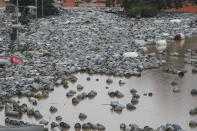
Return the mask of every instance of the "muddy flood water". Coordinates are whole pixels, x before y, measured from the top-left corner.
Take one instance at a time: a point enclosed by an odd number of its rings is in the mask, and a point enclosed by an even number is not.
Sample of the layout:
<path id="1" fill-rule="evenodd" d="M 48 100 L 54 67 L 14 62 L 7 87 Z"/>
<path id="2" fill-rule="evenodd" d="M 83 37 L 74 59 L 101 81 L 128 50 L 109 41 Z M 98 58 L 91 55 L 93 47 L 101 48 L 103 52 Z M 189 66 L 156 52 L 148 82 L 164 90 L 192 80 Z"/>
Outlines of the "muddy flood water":
<path id="1" fill-rule="evenodd" d="M 34 106 L 30 104 L 27 98 L 20 98 L 21 103 L 26 103 L 39 110 L 43 116 L 43 118 L 51 122 L 56 121 L 55 117 L 59 115 L 63 117 L 63 121 L 71 125 L 70 130 L 74 130 L 74 124 L 78 122 L 82 124 L 89 122 L 102 124 L 106 127 L 106 131 L 116 131 L 120 130 L 120 124 L 123 123 L 127 124 L 131 123 L 135 123 L 142 127 L 147 125 L 154 128 L 158 127 L 167 123 L 178 124 L 182 126 L 182 128 L 188 131 L 196 131 L 197 129 L 193 129 L 189 127 L 189 120 L 197 120 L 197 116 L 190 116 L 189 110 L 197 106 L 197 97 L 191 96 L 190 92 L 192 88 L 197 88 L 197 76 L 191 73 L 192 68 L 191 65 L 184 64 L 184 57 L 175 57 L 169 56 L 169 53 L 176 51 L 183 56 L 187 49 L 197 48 L 197 36 L 192 38 L 187 38 L 185 41 L 170 43 L 167 48 L 168 52 L 167 55 L 162 55 L 167 62 L 165 66 L 170 67 L 174 67 L 178 69 L 184 69 L 188 71 L 182 78 L 176 75 L 163 72 L 163 68 L 151 70 L 143 71 L 142 76 L 138 77 L 125 78 L 101 75 L 89 75 L 85 73 L 80 73 L 76 74 L 78 81 L 75 83 L 69 83 L 69 88 L 66 89 L 62 87 L 56 87 L 54 91 L 50 93 L 47 99 L 38 100 L 38 105 Z M 122 104 L 125 105 L 131 101 L 132 95 L 129 93 L 132 88 L 136 89 L 140 97 L 139 102 L 136 106 L 136 110 L 130 111 L 125 109 L 120 113 L 113 112 L 108 104 L 112 101 L 118 101 Z M 97 93 L 97 96 L 92 99 L 85 99 L 75 106 L 72 103 L 72 98 L 67 98 L 66 93 L 71 89 L 77 91 L 77 94 L 82 92 L 88 92 L 94 89 Z M 109 91 L 114 91 L 118 90 L 124 94 L 124 98 L 111 98 L 107 95 Z M 27 115 L 23 115 L 22 120 L 38 124 L 40 122 L 33 118 L 29 118 Z M 178 83 L 177 87 L 181 88 L 179 93 L 174 93 L 173 90 L 174 86 L 170 85 L 173 81 Z M 87 119 L 81 122 L 78 117 L 80 112 L 87 114 Z M 50 113 L 49 109 L 52 105 L 58 108 L 58 110 L 55 114 Z M 79 92 L 76 88 L 78 84 L 85 86 L 83 90 Z M 152 45 L 148 51 L 157 53 L 157 49 Z M 110 77 L 114 82 L 110 85 L 105 82 Z M 152 97 L 143 95 L 144 93 L 148 93 L 150 92 L 154 93 Z M 127 84 L 119 86 L 119 80 L 122 80 Z M 0 118 L 0 125 L 4 125 L 4 118 Z M 91 77 L 91 81 L 86 81 L 87 77 Z M 4 115 L 4 110 L 0 112 L 2 117 Z M 99 82 L 95 80 L 99 78 Z M 109 89 L 105 88 L 109 86 Z"/>

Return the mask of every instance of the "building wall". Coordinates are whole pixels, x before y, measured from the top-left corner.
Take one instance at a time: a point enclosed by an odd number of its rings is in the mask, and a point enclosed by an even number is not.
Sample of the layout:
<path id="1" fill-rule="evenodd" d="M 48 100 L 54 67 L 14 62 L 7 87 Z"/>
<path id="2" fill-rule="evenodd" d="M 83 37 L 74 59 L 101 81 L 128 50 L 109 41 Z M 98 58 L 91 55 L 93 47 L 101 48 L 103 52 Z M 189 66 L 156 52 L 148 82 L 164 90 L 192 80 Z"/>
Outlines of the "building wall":
<path id="1" fill-rule="evenodd" d="M 185 3 L 184 4 L 183 8 L 175 9 L 176 8 L 170 9 L 168 10 L 171 10 L 183 12 L 197 12 L 197 6 L 195 5 L 191 5 L 193 4 L 187 2 Z M 64 7 L 72 7 L 77 5 L 75 3 L 78 1 L 83 1 L 81 0 L 58 0 L 56 1 L 61 1 Z M 99 4 L 95 3 L 92 3 L 94 4 L 79 4 L 79 6 L 93 7 L 97 6 L 95 7 L 105 7 L 105 6 L 104 2 L 103 4 L 97 3 Z M 4 7 L 5 5 L 5 0 L 0 0 L 0 7 Z M 101 1 L 105 2 L 107 0 L 99 0 L 97 1 Z"/>
<path id="2" fill-rule="evenodd" d="M 181 12 L 189 12 L 194 13 L 192 12 L 197 12 L 197 5 L 195 5 L 188 1 L 187 1 L 183 3 L 183 7 L 178 9 L 174 8 L 168 10 L 171 10 Z"/>
<path id="3" fill-rule="evenodd" d="M 71 7 L 75 6 L 75 0 L 61 0 L 61 2 L 62 2 L 64 7 L 68 7 L 71 6 Z"/>
<path id="4" fill-rule="evenodd" d="M 192 5 L 192 3 L 187 1 L 184 3 L 183 4 L 183 8 L 175 9 L 176 8 L 168 9 L 169 10 L 170 10 L 182 12 L 197 12 L 197 7 L 196 5 Z M 92 7 L 105 7 L 105 4 L 106 0 L 98 0 L 96 1 L 101 1 L 104 3 L 93 3 L 79 4 L 79 6 Z M 62 1 L 64 7 L 71 6 L 76 6 L 75 3 L 75 2 L 79 1 L 83 1 L 81 0 L 61 0 L 61 3 Z"/>
<path id="5" fill-rule="evenodd" d="M 0 7 L 4 7 L 5 3 L 5 1 L 4 0 L 0 0 Z"/>

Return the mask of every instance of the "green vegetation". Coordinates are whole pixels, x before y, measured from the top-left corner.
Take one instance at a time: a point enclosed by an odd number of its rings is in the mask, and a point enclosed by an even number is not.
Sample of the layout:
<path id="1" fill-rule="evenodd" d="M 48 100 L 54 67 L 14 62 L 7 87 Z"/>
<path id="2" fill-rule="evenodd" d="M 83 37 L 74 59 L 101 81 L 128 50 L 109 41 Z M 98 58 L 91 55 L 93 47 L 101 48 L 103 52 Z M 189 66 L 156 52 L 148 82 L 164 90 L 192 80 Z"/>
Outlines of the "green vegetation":
<path id="1" fill-rule="evenodd" d="M 194 3 L 197 4 L 197 0 L 193 0 Z"/>
<path id="2" fill-rule="evenodd" d="M 123 6 L 125 10 L 129 16 L 134 17 L 139 16 L 139 15 L 143 17 L 148 17 L 155 16 L 160 9 L 166 7 L 166 3 L 162 0 L 124 0 L 123 2 Z"/>
<path id="3" fill-rule="evenodd" d="M 184 0 L 123 0 L 123 6 L 127 14 L 132 17 L 140 16 L 145 17 L 151 17 L 156 15 L 161 9 L 172 8 L 178 8 L 182 7 L 183 1 L 186 1 Z M 195 4 L 197 4 L 197 0 L 189 0 Z"/>
<path id="4" fill-rule="evenodd" d="M 154 16 L 157 14 L 157 9 L 155 7 L 148 5 L 138 5 L 134 6 L 134 7 L 129 9 L 128 14 L 128 15 L 132 17 L 141 16 L 145 17 Z"/>
<path id="5" fill-rule="evenodd" d="M 45 8 L 43 8 L 44 10 L 43 11 L 45 16 L 54 15 L 58 13 L 58 9 L 53 5 L 54 1 L 52 0 L 43 0 L 43 4 L 44 2 L 43 7 Z M 19 0 L 19 7 L 20 5 L 19 11 L 23 13 L 25 15 L 27 14 L 28 10 L 26 7 L 30 5 L 34 6 L 36 5 L 35 1 L 36 3 L 36 0 Z M 37 0 L 38 10 L 38 17 L 41 17 L 42 15 L 42 0 Z M 16 6 L 16 0 L 10 0 L 10 2 L 15 4 Z"/>
<path id="6" fill-rule="evenodd" d="M 114 7 L 115 5 L 115 0 L 106 0 L 106 7 Z"/>

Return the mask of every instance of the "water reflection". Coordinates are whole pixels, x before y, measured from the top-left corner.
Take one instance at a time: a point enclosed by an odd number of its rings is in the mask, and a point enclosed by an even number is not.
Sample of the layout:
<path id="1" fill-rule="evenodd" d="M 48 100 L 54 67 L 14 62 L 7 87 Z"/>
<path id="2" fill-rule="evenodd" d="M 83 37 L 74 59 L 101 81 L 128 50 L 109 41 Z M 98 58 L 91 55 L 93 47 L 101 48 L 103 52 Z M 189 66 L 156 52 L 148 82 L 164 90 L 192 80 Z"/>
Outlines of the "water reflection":
<path id="1" fill-rule="evenodd" d="M 82 123 L 89 122 L 96 123 L 100 123 L 106 126 L 106 131 L 118 131 L 121 123 L 136 123 L 142 127 L 148 125 L 155 128 L 163 124 L 170 123 L 174 123 L 179 124 L 188 131 L 193 130 L 189 128 L 188 124 L 190 120 L 197 120 L 197 118 L 189 116 L 189 110 L 196 106 L 196 97 L 192 97 L 190 94 L 191 89 L 196 87 L 197 75 L 192 75 L 191 72 L 192 66 L 184 64 L 184 57 L 182 57 L 186 52 L 190 48 L 197 48 L 195 41 L 197 41 L 197 38 L 190 39 L 186 39 L 184 44 L 181 44 L 181 41 L 172 43 L 167 46 L 167 54 L 162 56 L 166 61 L 166 67 L 174 67 L 180 69 L 185 69 L 189 72 L 185 74 L 185 76 L 181 78 L 176 75 L 168 74 L 163 72 L 163 68 L 155 70 L 148 70 L 143 72 L 141 78 L 133 77 L 129 78 L 129 79 L 117 77 L 111 77 L 114 82 L 109 85 L 105 82 L 109 76 L 99 75 L 89 75 L 84 73 L 80 73 L 76 74 L 79 80 L 75 83 L 69 83 L 69 88 L 67 89 L 60 87 L 56 87 L 54 92 L 50 93 L 49 98 L 40 100 L 37 106 L 32 105 L 35 109 L 39 109 L 43 115 L 45 119 L 51 122 L 55 121 L 55 117 L 59 115 L 63 117 L 63 121 L 69 123 L 72 127 L 70 130 L 74 130 L 73 127 L 75 123 L 77 122 Z M 133 111 L 130 111 L 125 109 L 120 113 L 118 113 L 111 111 L 111 106 L 103 104 L 109 104 L 113 100 L 117 100 L 121 104 L 125 105 L 131 101 L 132 96 L 129 91 L 133 88 L 136 89 L 140 95 L 139 104 L 136 105 L 137 109 Z M 71 98 L 67 98 L 66 93 L 71 89 L 77 91 L 77 93 L 88 92 L 94 90 L 99 94 L 93 99 L 85 99 L 81 101 L 77 106 L 73 106 Z M 117 90 L 121 91 L 125 96 L 125 97 L 119 99 L 117 98 L 111 98 L 107 95 L 109 91 L 114 91 Z M 171 81 L 175 81 L 179 84 L 177 86 L 181 89 L 181 93 L 173 93 L 173 88 L 171 85 Z M 25 121 L 37 123 L 40 123 L 33 118 L 30 118 L 25 115 L 21 118 Z M 79 120 L 78 116 L 80 112 L 87 114 L 87 120 L 81 121 Z M 56 106 L 58 109 L 57 113 L 51 114 L 49 110 L 51 105 Z M 170 53 L 175 51 L 181 54 L 181 57 L 174 57 L 170 56 Z M 76 90 L 77 84 L 81 84 L 85 89 L 79 92 Z M 21 103 L 25 103 L 29 104 L 28 98 L 20 98 Z M 158 52 L 155 46 L 150 47 L 150 52 Z M 148 93 L 153 92 L 153 97 L 143 96 L 144 93 Z M 120 86 L 119 84 L 119 80 L 123 80 L 127 84 Z M 0 119 L 0 124 L 4 124 L 4 116 Z M 91 80 L 87 82 L 86 78 L 90 76 Z M 0 115 L 3 116 L 4 112 L 3 110 Z M 96 81 L 97 78 L 100 81 Z M 108 85 L 109 89 L 106 88 Z"/>

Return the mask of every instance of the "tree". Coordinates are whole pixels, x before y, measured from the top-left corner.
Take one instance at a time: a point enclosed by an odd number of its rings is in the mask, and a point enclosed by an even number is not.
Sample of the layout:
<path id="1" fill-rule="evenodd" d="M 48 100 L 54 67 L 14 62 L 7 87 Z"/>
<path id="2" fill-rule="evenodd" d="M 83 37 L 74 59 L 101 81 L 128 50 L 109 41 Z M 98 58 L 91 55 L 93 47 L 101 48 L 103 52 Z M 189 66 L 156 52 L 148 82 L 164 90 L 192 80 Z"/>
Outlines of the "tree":
<path id="1" fill-rule="evenodd" d="M 172 7 L 178 8 L 182 7 L 183 1 L 184 0 L 123 0 L 123 7 L 125 11 L 126 11 L 129 16 L 136 16 L 140 14 L 143 17 L 147 17 L 156 15 L 157 11 L 158 13 L 161 9 L 170 8 L 174 8 Z M 192 3 L 197 4 L 197 0 L 190 0 Z"/>
<path id="2" fill-rule="evenodd" d="M 167 6 L 165 1 L 161 0 L 157 0 L 155 1 L 158 9 L 166 8 Z"/>
<path id="3" fill-rule="evenodd" d="M 110 0 L 106 0 L 106 7 L 110 7 Z"/>
<path id="4" fill-rule="evenodd" d="M 44 5 L 43 11 L 45 16 L 54 15 L 58 13 L 58 9 L 55 7 L 54 7 L 53 3 L 55 2 L 52 0 L 43 0 L 43 4 L 44 2 L 43 7 Z M 18 0 L 19 2 L 19 11 L 25 13 L 29 12 L 28 11 L 28 9 L 26 7 L 30 5 L 35 6 L 36 4 L 36 0 Z M 42 15 L 42 0 L 37 0 L 38 10 L 38 17 L 41 17 Z M 16 6 L 16 0 L 10 0 L 10 2 L 15 4 Z"/>
<path id="5" fill-rule="evenodd" d="M 160 7 L 155 5 L 160 2 L 156 1 L 158 0 L 124 0 L 123 5 L 124 8 L 128 15 L 134 17 L 139 16 L 139 15 L 144 17 L 153 16 L 155 15 L 157 11 L 157 7 Z"/>
<path id="6" fill-rule="evenodd" d="M 182 8 L 182 0 L 175 0 L 174 3 L 176 9 L 180 8 L 181 6 Z"/>
<path id="7" fill-rule="evenodd" d="M 172 8 L 173 7 L 172 4 L 172 0 L 166 0 L 166 3 L 167 7 Z"/>
<path id="8" fill-rule="evenodd" d="M 197 0 L 193 0 L 193 3 L 197 4 Z"/>
<path id="9" fill-rule="evenodd" d="M 115 5 L 115 0 L 106 0 L 106 7 L 112 7 L 110 6 L 114 7 Z"/>

